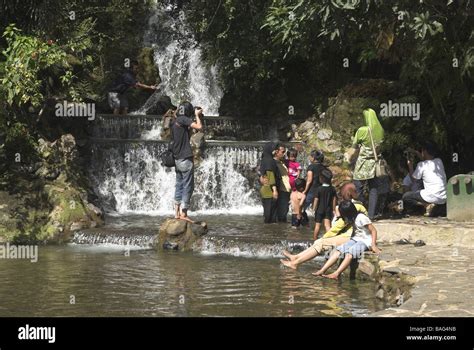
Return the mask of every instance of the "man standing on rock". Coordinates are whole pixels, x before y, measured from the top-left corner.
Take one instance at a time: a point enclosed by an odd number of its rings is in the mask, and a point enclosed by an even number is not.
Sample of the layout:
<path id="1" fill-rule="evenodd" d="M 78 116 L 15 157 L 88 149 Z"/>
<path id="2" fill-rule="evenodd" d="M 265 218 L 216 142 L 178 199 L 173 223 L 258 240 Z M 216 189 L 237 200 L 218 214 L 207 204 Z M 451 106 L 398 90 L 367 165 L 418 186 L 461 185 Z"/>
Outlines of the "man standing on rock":
<path id="1" fill-rule="evenodd" d="M 178 107 L 177 114 L 177 118 L 173 121 L 171 126 L 172 146 L 172 150 L 175 161 L 176 182 L 175 193 L 175 218 L 191 221 L 187 216 L 191 198 L 194 188 L 194 169 L 193 154 L 190 143 L 191 130 L 201 130 L 202 126 L 201 119 L 202 109 L 195 109 L 190 102 L 184 102 Z M 191 118 L 195 115 L 195 121 Z"/>

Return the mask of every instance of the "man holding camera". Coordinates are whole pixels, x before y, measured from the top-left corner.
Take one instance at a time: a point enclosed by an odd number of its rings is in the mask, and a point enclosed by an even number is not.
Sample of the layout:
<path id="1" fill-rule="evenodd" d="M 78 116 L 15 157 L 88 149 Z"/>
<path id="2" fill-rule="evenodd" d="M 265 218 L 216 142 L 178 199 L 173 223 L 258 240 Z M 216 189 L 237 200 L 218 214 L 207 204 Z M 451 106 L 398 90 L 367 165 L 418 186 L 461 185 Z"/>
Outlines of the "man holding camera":
<path id="1" fill-rule="evenodd" d="M 191 198 L 194 188 L 194 166 L 192 149 L 190 144 L 191 130 L 202 130 L 202 124 L 201 120 L 202 112 L 202 108 L 194 108 L 190 102 L 182 102 L 177 110 L 177 117 L 172 123 L 171 128 L 172 142 L 172 150 L 175 161 L 176 182 L 175 193 L 175 218 L 191 221 L 188 217 L 187 213 L 189 208 Z M 195 122 L 192 118 L 194 114 Z"/>
<path id="2" fill-rule="evenodd" d="M 413 207 L 421 205 L 426 209 L 425 216 L 433 216 L 433 209 L 438 205 L 445 205 L 447 196 L 446 193 L 446 185 L 447 181 L 443 163 L 441 159 L 437 157 L 438 151 L 436 145 L 430 142 L 425 142 L 421 149 L 421 153 L 415 152 L 422 160 L 417 165 L 415 171 L 413 168 L 413 161 L 409 158 L 407 161 L 409 172 L 412 181 L 423 180 L 423 190 L 405 192 L 403 196 L 404 207 Z"/>

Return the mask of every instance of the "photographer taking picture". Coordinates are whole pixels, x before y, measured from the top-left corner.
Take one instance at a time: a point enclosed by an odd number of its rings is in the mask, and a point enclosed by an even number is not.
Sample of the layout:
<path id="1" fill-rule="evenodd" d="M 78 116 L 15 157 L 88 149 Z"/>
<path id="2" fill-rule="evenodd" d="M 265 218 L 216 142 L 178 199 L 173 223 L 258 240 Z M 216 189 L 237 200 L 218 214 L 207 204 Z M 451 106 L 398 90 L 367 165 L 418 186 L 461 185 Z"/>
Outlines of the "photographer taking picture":
<path id="1" fill-rule="evenodd" d="M 190 102 L 182 102 L 177 110 L 177 118 L 172 122 L 171 129 L 171 133 L 173 142 L 172 146 L 172 150 L 175 161 L 176 182 L 175 191 L 175 202 L 174 206 L 175 212 L 175 218 L 191 221 L 188 217 L 188 211 L 192 194 L 194 189 L 194 165 L 192 148 L 190 144 L 191 130 L 202 130 L 202 125 L 201 118 L 202 112 L 202 108 L 194 108 Z M 193 121 L 193 115 L 196 120 Z"/>

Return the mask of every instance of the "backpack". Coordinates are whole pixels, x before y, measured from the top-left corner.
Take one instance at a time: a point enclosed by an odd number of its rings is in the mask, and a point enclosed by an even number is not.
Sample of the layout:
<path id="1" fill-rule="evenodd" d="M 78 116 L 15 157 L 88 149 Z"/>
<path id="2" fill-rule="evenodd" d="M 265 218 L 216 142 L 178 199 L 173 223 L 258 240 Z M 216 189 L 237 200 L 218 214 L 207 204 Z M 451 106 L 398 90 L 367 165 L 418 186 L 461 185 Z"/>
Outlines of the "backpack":
<path id="1" fill-rule="evenodd" d="M 167 167 L 171 167 L 170 168 L 175 166 L 175 160 L 172 150 L 171 152 L 172 142 L 170 142 L 168 146 L 168 149 L 161 153 L 160 155 L 161 161 L 163 166 Z"/>

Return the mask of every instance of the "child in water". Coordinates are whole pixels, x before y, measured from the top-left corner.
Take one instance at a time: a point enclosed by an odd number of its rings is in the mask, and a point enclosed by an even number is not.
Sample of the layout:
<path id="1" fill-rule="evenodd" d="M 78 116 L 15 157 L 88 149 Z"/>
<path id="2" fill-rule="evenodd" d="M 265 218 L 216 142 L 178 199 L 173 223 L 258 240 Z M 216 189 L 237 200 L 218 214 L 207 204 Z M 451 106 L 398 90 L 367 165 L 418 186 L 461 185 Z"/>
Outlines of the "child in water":
<path id="1" fill-rule="evenodd" d="M 300 176 L 301 170 L 302 169 L 300 164 L 296 160 L 298 153 L 295 149 L 290 149 L 287 153 L 288 160 L 286 165 L 287 165 L 290 184 L 292 191 L 296 191 L 296 186 L 295 182 L 298 177 Z"/>
<path id="2" fill-rule="evenodd" d="M 308 223 L 308 217 L 306 213 L 303 209 L 304 204 L 306 196 L 303 192 L 306 186 L 306 180 L 297 178 L 295 182 L 296 191 L 291 192 L 290 198 L 292 209 L 292 217 L 291 221 L 292 227 L 295 229 L 300 226 L 306 226 Z"/>

